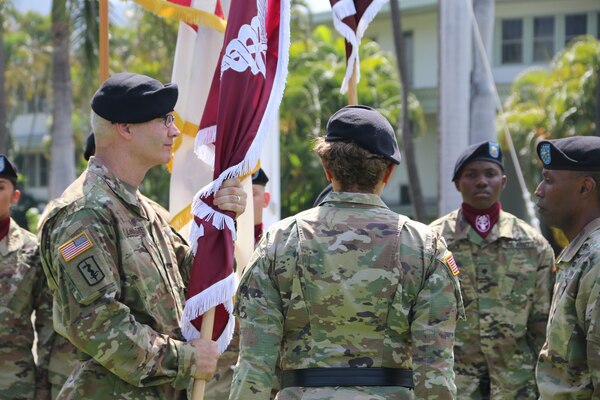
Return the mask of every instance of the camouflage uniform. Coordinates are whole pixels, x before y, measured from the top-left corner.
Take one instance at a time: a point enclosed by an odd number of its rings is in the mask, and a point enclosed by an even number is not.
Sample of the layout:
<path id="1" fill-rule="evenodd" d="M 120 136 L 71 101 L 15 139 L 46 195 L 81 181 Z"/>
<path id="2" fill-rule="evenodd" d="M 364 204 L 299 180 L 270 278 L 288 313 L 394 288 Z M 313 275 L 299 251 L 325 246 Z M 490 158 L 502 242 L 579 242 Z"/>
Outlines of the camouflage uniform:
<path id="1" fill-rule="evenodd" d="M 491 390 L 491 398 L 505 400 L 537 398 L 534 370 L 537 357 L 544 341 L 553 281 L 551 270 L 553 263 L 553 252 L 546 240 L 531 227 L 511 214 L 500 210 L 499 219 L 485 240 L 470 225 L 459 209 L 433 222 L 430 226 L 444 237 L 461 271 L 460 279 L 467 320 L 458 321 L 456 330 L 455 361 L 456 385 L 459 399 L 486 399 L 486 393 L 480 393 L 480 387 Z"/>
<path id="2" fill-rule="evenodd" d="M 326 197 L 322 205 L 281 221 L 270 228 L 259 244 L 239 286 L 235 311 L 240 320 L 241 334 L 240 357 L 235 371 L 230 400 L 268 399 L 277 356 L 283 371 L 307 368 L 351 367 L 396 368 L 413 369 L 415 391 L 399 386 L 305 387 L 289 387 L 281 390 L 277 398 L 281 400 L 300 399 L 452 399 L 455 393 L 452 350 L 457 313 L 463 313 L 458 282 L 443 259 L 450 256 L 442 239 L 425 226 L 390 211 L 376 194 L 332 193 Z"/>
<path id="3" fill-rule="evenodd" d="M 184 288 L 189 269 L 192 258 L 187 245 L 168 225 L 161 211 L 133 187 L 118 179 L 96 158 L 91 158 L 87 169 L 65 192 L 62 197 L 49 205 L 43 221 L 40 244 L 43 264 L 54 298 L 54 323 L 58 332 L 65 336 L 84 354 L 59 395 L 59 399 L 180 399 L 192 384 L 195 371 L 195 349 L 184 341 L 178 327 L 185 299 Z"/>
<path id="4" fill-rule="evenodd" d="M 536 375 L 541 399 L 596 399 L 600 397 L 600 217 L 588 224 L 561 253 L 557 260 L 557 274 L 548 327 L 547 338 L 538 360 Z"/>
<path id="5" fill-rule="evenodd" d="M 52 325 L 52 302 L 40 262 L 37 241 L 34 235 L 19 226 L 11 218 L 8 233 L 0 242 L 0 283 L 1 287 L 0 306 L 0 399 L 49 399 L 50 389 L 48 378 L 48 363 L 55 334 Z M 38 337 L 36 350 L 38 359 L 37 367 L 34 361 L 32 347 L 34 340 L 34 328 L 31 321 L 33 310 L 36 314 L 35 327 Z"/>

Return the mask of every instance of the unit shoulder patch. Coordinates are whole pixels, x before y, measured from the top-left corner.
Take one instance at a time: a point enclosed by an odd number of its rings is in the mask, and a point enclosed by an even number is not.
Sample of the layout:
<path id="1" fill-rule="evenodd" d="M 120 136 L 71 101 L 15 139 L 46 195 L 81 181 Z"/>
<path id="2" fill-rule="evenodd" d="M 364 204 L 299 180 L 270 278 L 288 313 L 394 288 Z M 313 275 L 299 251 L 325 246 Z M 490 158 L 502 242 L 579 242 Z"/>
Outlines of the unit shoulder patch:
<path id="1" fill-rule="evenodd" d="M 97 284 L 102 281 L 105 275 L 98 265 L 93 256 L 89 256 L 80 262 L 77 267 L 82 275 L 89 286 L 93 286 Z"/>
<path id="2" fill-rule="evenodd" d="M 58 250 L 66 262 L 70 261 L 93 247 L 93 243 L 85 231 L 75 237 L 71 239 L 59 247 Z"/>

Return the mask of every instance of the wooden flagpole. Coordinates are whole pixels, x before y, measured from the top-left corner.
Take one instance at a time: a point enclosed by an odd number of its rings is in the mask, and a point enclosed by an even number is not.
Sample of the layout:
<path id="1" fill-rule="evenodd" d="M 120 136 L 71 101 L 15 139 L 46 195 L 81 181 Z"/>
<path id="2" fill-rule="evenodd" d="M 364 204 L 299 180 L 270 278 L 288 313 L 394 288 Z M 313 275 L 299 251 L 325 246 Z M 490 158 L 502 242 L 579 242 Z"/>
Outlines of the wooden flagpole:
<path id="1" fill-rule="evenodd" d="M 357 92 L 357 83 L 356 74 L 358 66 L 356 61 L 354 65 L 353 71 L 350 79 L 348 83 L 348 104 L 351 105 L 357 105 L 358 103 Z"/>
<path id="2" fill-rule="evenodd" d="M 215 312 L 215 308 L 210 308 L 202 317 L 202 323 L 201 338 L 203 339 L 212 340 L 212 335 L 214 324 Z M 192 396 L 191 400 L 202 400 L 204 399 L 206 380 L 195 380 L 192 391 Z"/>
<path id="3" fill-rule="evenodd" d="M 108 0 L 99 0 L 99 80 L 101 85 L 108 77 L 108 73 L 109 49 L 108 45 L 109 39 L 108 29 L 109 25 L 108 16 Z"/>

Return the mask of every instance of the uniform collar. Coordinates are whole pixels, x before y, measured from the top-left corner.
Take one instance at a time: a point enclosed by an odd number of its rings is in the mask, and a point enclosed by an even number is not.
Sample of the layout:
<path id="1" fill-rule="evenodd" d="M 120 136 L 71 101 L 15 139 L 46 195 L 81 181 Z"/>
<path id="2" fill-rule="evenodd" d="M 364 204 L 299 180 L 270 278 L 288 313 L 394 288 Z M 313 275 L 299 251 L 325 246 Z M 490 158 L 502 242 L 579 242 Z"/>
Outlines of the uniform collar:
<path id="1" fill-rule="evenodd" d="M 485 239 L 481 237 L 469 223 L 463 213 L 462 209 L 459 208 L 456 212 L 457 213 L 454 237 L 455 240 L 467 239 L 473 242 L 480 243 L 491 243 L 501 238 L 514 239 L 516 238 L 514 230 L 510 221 L 510 219 L 506 218 L 506 212 L 500 209 L 500 212 L 498 221 L 492 228 L 489 234 Z"/>
<path id="2" fill-rule="evenodd" d="M 11 253 L 20 249 L 24 243 L 23 238 L 23 234 L 20 229 L 17 223 L 11 218 L 10 223 L 8 234 L 0 241 L 0 255 L 5 256 Z"/>
<path id="3" fill-rule="evenodd" d="M 364 205 L 368 205 L 380 207 L 388 208 L 379 195 L 368 193 L 340 192 L 335 192 L 331 191 L 318 205 L 323 205 L 327 203 L 348 203 Z"/>
<path id="4" fill-rule="evenodd" d="M 91 173 L 96 175 L 102 179 L 121 200 L 133 207 L 143 216 L 147 216 L 144 207 L 142 207 L 140 199 L 140 194 L 137 187 L 132 186 L 119 178 L 109 171 L 107 167 L 103 164 L 101 160 L 95 157 L 91 157 L 88 164 L 88 171 Z"/>
<path id="5" fill-rule="evenodd" d="M 569 245 L 562 250 L 557 259 L 556 265 L 562 262 L 570 262 L 577 253 L 585 241 L 590 237 L 592 233 L 600 228 L 600 218 L 596 218 L 587 224 L 579 233 L 569 244 Z"/>

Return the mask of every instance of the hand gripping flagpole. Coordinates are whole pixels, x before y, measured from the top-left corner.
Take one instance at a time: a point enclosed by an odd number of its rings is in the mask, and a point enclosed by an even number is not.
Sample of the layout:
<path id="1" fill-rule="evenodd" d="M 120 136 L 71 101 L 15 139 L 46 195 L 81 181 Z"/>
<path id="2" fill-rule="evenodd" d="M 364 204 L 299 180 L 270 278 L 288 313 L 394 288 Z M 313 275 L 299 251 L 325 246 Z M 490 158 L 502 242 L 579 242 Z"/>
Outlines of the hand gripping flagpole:
<path id="1" fill-rule="evenodd" d="M 203 328 L 201 332 L 201 339 L 212 340 L 212 335 L 214 322 L 215 312 L 215 308 L 213 307 L 206 312 L 202 317 L 202 324 Z M 195 380 L 192 391 L 192 400 L 203 400 L 205 392 L 206 380 Z"/>

